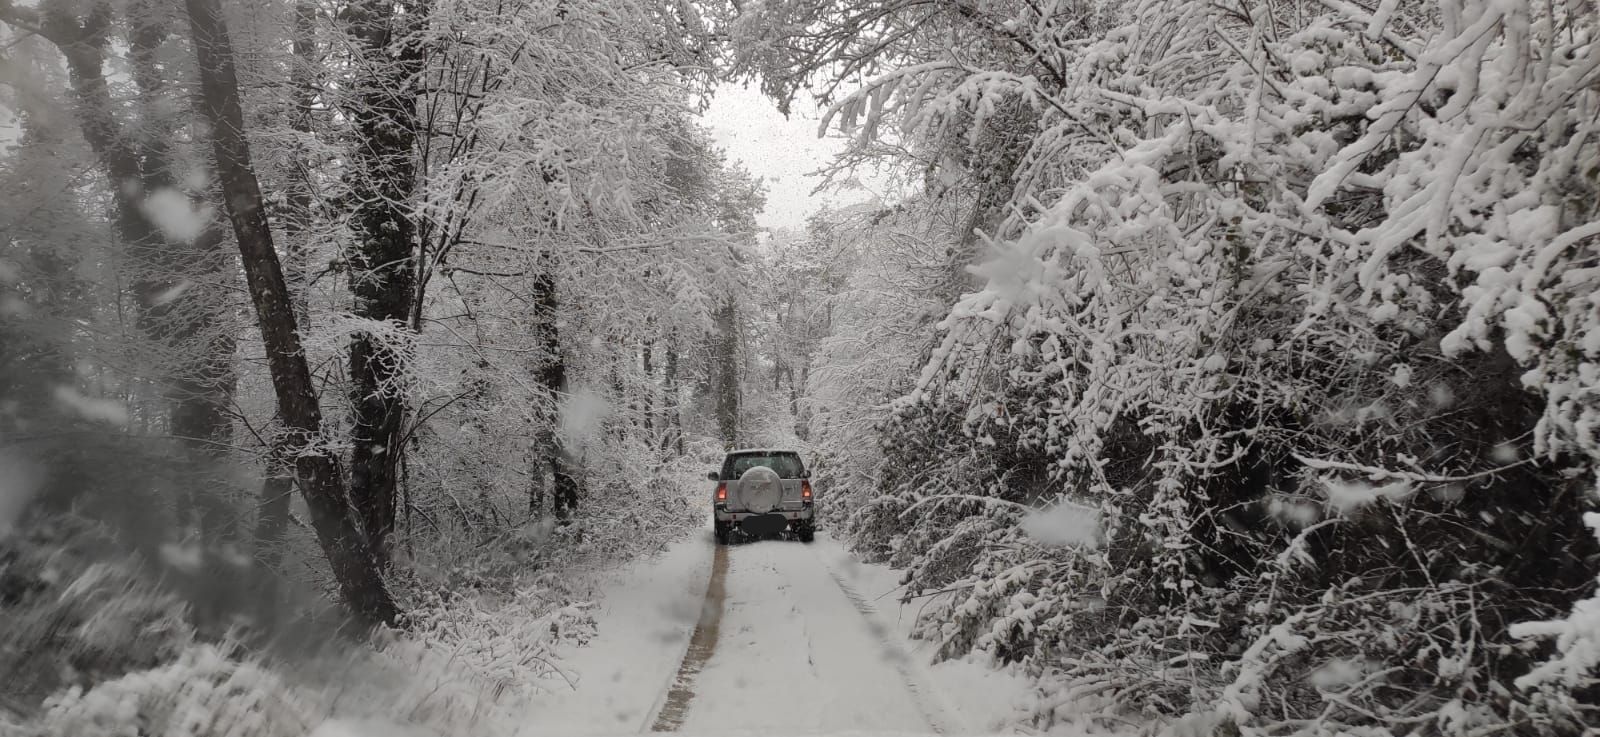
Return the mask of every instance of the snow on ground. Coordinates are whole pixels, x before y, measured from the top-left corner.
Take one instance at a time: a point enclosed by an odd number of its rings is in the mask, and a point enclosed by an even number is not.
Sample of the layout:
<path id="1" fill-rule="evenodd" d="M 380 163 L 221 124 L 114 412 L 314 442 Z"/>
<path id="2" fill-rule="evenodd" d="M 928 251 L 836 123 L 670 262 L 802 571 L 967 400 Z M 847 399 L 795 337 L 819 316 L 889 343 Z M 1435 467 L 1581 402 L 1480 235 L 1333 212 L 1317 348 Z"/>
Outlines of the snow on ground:
<path id="1" fill-rule="evenodd" d="M 697 735 L 776 734 L 989 734 L 1003 731 L 1023 715 L 1033 698 L 1030 681 L 970 661 L 930 665 L 931 643 L 910 641 L 906 634 L 914 611 L 898 607 L 897 573 L 884 567 L 860 564 L 836 542 L 819 535 L 817 542 L 767 541 L 730 546 L 719 553 L 727 556 L 723 608 L 705 614 L 717 627 L 716 643 L 706 662 L 692 670 L 689 700 L 678 732 Z M 677 543 L 663 555 L 618 572 L 599 590 L 596 639 L 563 653 L 560 667 L 574 683 L 536 701 L 519 736 L 633 734 L 650 729 L 663 706 L 701 611 L 716 548 L 707 528 Z"/>
<path id="2" fill-rule="evenodd" d="M 997 670 L 973 658 L 932 663 L 936 642 L 911 638 L 910 633 L 920 609 L 927 599 L 900 605 L 900 572 L 887 566 L 862 563 L 836 542 L 819 537 L 818 554 L 848 588 L 875 610 L 874 618 L 888 628 L 890 639 L 903 647 L 926 687 L 937 700 L 959 734 L 988 734 L 1010 732 L 1014 725 L 1031 715 L 1038 698 L 1031 679 L 1017 673 Z"/>
<path id="3" fill-rule="evenodd" d="M 923 699 L 901 673 L 906 655 L 881 624 L 862 615 L 830 573 L 816 547 L 789 541 L 765 541 L 730 547 L 726 602 L 714 654 L 697 679 L 682 732 L 693 734 L 742 733 L 831 734 L 849 731 L 921 733 L 940 730 L 946 720 L 935 699 Z"/>
<path id="4" fill-rule="evenodd" d="M 519 737 L 635 734 L 645 730 L 675 673 L 699 616 L 706 588 L 714 542 L 709 527 L 679 541 L 657 558 L 640 560 L 631 567 L 612 573 L 598 587 L 595 639 L 586 645 L 569 647 L 557 664 L 572 684 L 553 685 L 551 693 L 537 700 Z"/>
<path id="5" fill-rule="evenodd" d="M 931 663 L 934 643 L 910 639 L 908 633 L 919 603 L 899 605 L 898 573 L 883 566 L 863 564 L 823 533 L 812 545 L 791 541 L 762 541 L 718 548 L 708 526 L 684 536 L 659 555 L 601 574 L 594 589 L 596 635 L 586 643 L 565 642 L 554 654 L 559 673 L 541 685 L 544 691 L 518 707 L 521 718 L 495 720 L 475 733 L 496 737 L 556 737 L 636 734 L 662 730 L 713 737 L 744 735 L 978 735 L 1011 733 L 1038 702 L 1032 680 L 973 661 Z M 336 737 L 425 734 L 371 721 L 339 720 L 323 724 L 314 737 Z"/>

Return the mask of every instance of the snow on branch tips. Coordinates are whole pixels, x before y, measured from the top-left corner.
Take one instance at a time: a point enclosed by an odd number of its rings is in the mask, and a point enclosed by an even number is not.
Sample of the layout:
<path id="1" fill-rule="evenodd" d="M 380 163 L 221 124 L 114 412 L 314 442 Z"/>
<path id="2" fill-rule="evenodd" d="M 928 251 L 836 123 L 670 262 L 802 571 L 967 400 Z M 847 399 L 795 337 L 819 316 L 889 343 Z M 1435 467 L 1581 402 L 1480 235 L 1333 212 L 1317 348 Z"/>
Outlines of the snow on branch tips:
<path id="1" fill-rule="evenodd" d="M 1341 514 L 1347 515 L 1360 510 L 1379 501 L 1394 503 L 1402 502 L 1411 496 L 1415 491 L 1410 481 L 1400 480 L 1376 486 L 1359 481 L 1349 481 L 1330 476 L 1322 476 L 1318 480 L 1325 493 L 1329 505 Z"/>
<path id="2" fill-rule="evenodd" d="M 1511 625 L 1510 636 L 1526 640 L 1550 640 L 1555 648 L 1551 658 L 1515 680 L 1519 688 L 1532 689 L 1548 683 L 1561 683 L 1571 688 L 1590 687 L 1600 681 L 1600 603 L 1600 592 L 1574 604 L 1569 615 L 1563 619 L 1540 622 L 1524 622 Z M 1583 519 L 1596 537 L 1600 540 L 1600 513 L 1590 512 Z"/>

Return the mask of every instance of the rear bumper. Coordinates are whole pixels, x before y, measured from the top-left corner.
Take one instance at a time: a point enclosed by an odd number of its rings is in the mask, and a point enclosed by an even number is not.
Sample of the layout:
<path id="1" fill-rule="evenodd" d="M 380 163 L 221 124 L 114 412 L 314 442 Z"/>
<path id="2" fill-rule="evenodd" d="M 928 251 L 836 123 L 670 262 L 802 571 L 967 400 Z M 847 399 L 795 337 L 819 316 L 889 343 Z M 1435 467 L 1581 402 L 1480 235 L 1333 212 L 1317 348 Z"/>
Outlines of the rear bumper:
<path id="1" fill-rule="evenodd" d="M 735 524 L 752 517 L 765 516 L 770 515 L 783 517 L 790 522 L 809 522 L 813 520 L 815 515 L 815 507 L 806 507 L 796 510 L 774 510 L 770 512 L 760 514 L 744 511 L 732 511 L 719 508 L 715 510 L 715 521 L 720 524 Z"/>

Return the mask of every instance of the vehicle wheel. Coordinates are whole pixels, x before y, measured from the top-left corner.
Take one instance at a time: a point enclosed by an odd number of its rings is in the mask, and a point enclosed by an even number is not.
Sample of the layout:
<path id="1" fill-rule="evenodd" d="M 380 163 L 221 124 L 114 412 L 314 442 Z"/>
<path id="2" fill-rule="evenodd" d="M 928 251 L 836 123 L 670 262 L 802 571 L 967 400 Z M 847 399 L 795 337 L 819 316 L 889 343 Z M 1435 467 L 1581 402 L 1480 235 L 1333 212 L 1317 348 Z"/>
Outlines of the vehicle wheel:
<path id="1" fill-rule="evenodd" d="M 811 543 L 814 539 L 814 528 L 810 527 L 802 527 L 797 532 L 797 536 L 800 542 L 805 543 Z"/>
<path id="2" fill-rule="evenodd" d="M 714 526 L 714 533 L 717 545 L 728 545 L 730 540 L 731 531 L 729 525 L 725 525 L 717 522 Z"/>

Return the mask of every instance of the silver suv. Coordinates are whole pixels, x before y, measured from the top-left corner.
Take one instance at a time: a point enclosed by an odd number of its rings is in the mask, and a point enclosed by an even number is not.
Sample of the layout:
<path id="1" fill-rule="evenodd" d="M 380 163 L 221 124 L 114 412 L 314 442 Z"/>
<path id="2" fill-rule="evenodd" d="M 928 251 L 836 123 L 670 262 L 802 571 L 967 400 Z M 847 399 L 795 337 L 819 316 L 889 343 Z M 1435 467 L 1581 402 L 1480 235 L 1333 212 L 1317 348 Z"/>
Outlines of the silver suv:
<path id="1" fill-rule="evenodd" d="M 714 494 L 714 526 L 717 543 L 726 545 L 735 537 L 774 537 L 789 532 L 802 542 L 812 542 L 815 530 L 815 504 L 808 471 L 795 451 L 777 449 L 746 449 L 730 451 L 726 456 L 720 470 L 707 474 L 710 480 L 717 482 Z"/>

